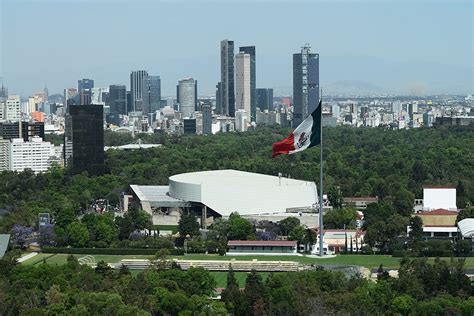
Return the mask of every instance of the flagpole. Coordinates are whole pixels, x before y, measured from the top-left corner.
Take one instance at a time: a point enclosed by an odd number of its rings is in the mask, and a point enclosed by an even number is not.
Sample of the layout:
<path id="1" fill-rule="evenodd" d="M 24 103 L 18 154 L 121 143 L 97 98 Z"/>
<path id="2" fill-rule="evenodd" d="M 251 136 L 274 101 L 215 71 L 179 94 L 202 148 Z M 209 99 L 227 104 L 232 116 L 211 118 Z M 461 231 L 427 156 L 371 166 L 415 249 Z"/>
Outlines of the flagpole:
<path id="1" fill-rule="evenodd" d="M 320 131 L 320 197 L 319 224 L 319 235 L 320 243 L 319 247 L 320 251 L 320 257 L 324 256 L 323 243 L 324 245 L 323 238 L 323 132 L 322 109 L 323 106 L 322 101 L 322 89 L 321 87 L 320 93 L 320 97 L 321 115 L 320 120 L 321 118 Z"/>

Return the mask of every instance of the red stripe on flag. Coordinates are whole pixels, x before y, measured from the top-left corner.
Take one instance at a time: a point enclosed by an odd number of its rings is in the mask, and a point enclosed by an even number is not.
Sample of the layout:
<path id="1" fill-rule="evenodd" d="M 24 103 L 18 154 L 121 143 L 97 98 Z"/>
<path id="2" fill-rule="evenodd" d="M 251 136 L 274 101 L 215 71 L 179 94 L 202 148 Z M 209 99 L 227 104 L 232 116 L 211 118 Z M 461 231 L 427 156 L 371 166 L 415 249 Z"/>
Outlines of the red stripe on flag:
<path id="1" fill-rule="evenodd" d="M 273 153 L 272 154 L 272 158 L 282 154 L 289 154 L 289 152 L 295 150 L 294 143 L 294 135 L 292 132 L 288 137 L 282 140 L 283 141 L 276 142 L 272 145 L 272 149 Z"/>

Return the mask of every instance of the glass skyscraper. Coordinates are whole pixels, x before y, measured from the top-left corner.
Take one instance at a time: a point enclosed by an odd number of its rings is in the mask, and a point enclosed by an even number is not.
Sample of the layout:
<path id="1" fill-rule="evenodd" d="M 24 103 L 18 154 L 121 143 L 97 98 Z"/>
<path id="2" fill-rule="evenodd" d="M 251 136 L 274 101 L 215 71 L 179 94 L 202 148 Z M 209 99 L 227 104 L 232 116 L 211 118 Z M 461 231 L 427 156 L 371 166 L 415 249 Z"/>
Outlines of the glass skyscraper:
<path id="1" fill-rule="evenodd" d="M 197 93 L 197 81 L 192 78 L 184 79 L 178 82 L 177 91 L 177 100 L 179 104 L 179 109 L 182 113 L 184 118 L 189 118 L 193 117 L 193 114 L 195 110 L 197 101 L 196 97 Z"/>
<path id="2" fill-rule="evenodd" d="M 307 43 L 301 50 L 301 53 L 297 53 L 293 54 L 293 127 L 297 126 L 310 114 L 315 110 L 319 102 L 320 95 L 319 88 L 319 54 L 310 52 L 310 47 Z"/>
<path id="3" fill-rule="evenodd" d="M 132 71 L 130 75 L 131 100 L 132 102 L 131 107 L 131 111 L 143 112 L 143 86 L 144 80 L 148 75 L 147 71 L 143 70 L 138 70 L 136 71 Z"/>
<path id="4" fill-rule="evenodd" d="M 83 80 L 78 80 L 78 86 L 79 100 L 79 104 L 84 105 L 91 104 L 92 96 L 92 90 L 94 87 L 94 80 L 90 79 L 81 79 Z"/>
<path id="5" fill-rule="evenodd" d="M 70 108 L 70 113 L 66 115 L 65 140 L 65 162 L 67 167 L 75 174 L 86 172 L 90 175 L 100 175 L 104 173 L 104 142 L 103 105 L 76 105 Z"/>
<path id="6" fill-rule="evenodd" d="M 161 83 L 160 76 L 145 76 L 143 84 L 143 113 L 154 113 L 161 108 Z"/>
<path id="7" fill-rule="evenodd" d="M 250 55 L 250 89 L 251 94 L 250 98 L 251 106 L 251 120 L 255 122 L 256 116 L 256 104 L 257 100 L 256 81 L 256 51 L 255 46 L 244 46 L 246 47 L 241 47 L 240 46 L 239 51 Z"/>
<path id="8" fill-rule="evenodd" d="M 222 110 L 221 114 L 233 117 L 235 116 L 235 105 L 234 82 L 234 42 L 226 39 L 221 41 L 221 71 L 222 105 Z"/>

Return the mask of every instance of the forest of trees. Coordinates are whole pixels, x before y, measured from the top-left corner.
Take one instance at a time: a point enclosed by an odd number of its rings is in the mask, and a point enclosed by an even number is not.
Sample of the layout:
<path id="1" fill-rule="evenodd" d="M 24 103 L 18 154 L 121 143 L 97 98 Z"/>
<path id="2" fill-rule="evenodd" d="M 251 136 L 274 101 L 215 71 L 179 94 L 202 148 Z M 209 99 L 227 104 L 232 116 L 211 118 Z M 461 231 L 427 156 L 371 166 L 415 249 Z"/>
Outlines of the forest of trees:
<path id="1" fill-rule="evenodd" d="M 264 281 L 261 274 L 253 272 L 247 274 L 245 289 L 240 289 L 232 269 L 228 271 L 227 284 L 219 300 L 211 299 L 216 283 L 210 272 L 201 268 L 194 268 L 184 271 L 175 265 L 170 267 L 166 263 L 166 257 L 162 257 L 149 269 L 133 273 L 126 268 L 114 270 L 101 261 L 95 269 L 85 265 L 80 265 L 74 256 L 70 256 L 66 265 L 52 265 L 41 263 L 34 266 L 16 265 L 13 257 L 0 259 L 0 315 L 213 315 L 371 315 L 389 314 L 396 315 L 474 315 L 474 299 L 469 279 L 463 273 L 463 259 L 449 263 L 437 259 L 432 265 L 424 259 L 402 259 L 398 278 L 392 278 L 380 267 L 377 282 L 373 282 L 356 275 L 350 278 L 339 272 L 326 271 L 321 268 L 305 272 L 271 273 Z"/>

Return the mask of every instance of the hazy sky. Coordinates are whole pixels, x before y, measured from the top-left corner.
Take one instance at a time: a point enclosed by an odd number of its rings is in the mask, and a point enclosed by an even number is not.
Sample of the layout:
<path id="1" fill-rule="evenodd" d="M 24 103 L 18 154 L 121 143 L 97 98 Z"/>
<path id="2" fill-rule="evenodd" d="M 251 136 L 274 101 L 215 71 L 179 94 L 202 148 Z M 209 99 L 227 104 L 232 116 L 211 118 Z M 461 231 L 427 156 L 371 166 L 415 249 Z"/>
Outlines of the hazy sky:
<path id="1" fill-rule="evenodd" d="M 1 66 L 0 73 L 10 92 L 28 96 L 47 85 L 51 94 L 61 92 L 64 87 L 77 87 L 77 78 L 94 78 L 96 87 L 119 83 L 129 85 L 130 70 L 145 69 L 151 74 L 162 76 L 162 95 L 173 95 L 178 78 L 193 77 L 198 80 L 199 94 L 213 93 L 220 76 L 219 46 L 222 39 L 228 38 L 234 40 L 236 46 L 256 45 L 257 54 L 257 87 L 273 87 L 290 92 L 292 84 L 292 56 L 305 43 L 309 43 L 313 50 L 320 53 L 320 80 L 323 87 L 339 81 L 357 80 L 375 85 L 387 91 L 404 92 L 414 88 L 427 93 L 473 93 L 473 6 L 471 0 L 421 1 L 417 0 L 405 1 L 301 1 L 297 0 L 279 1 L 216 1 L 72 0 L 1 0 Z"/>

